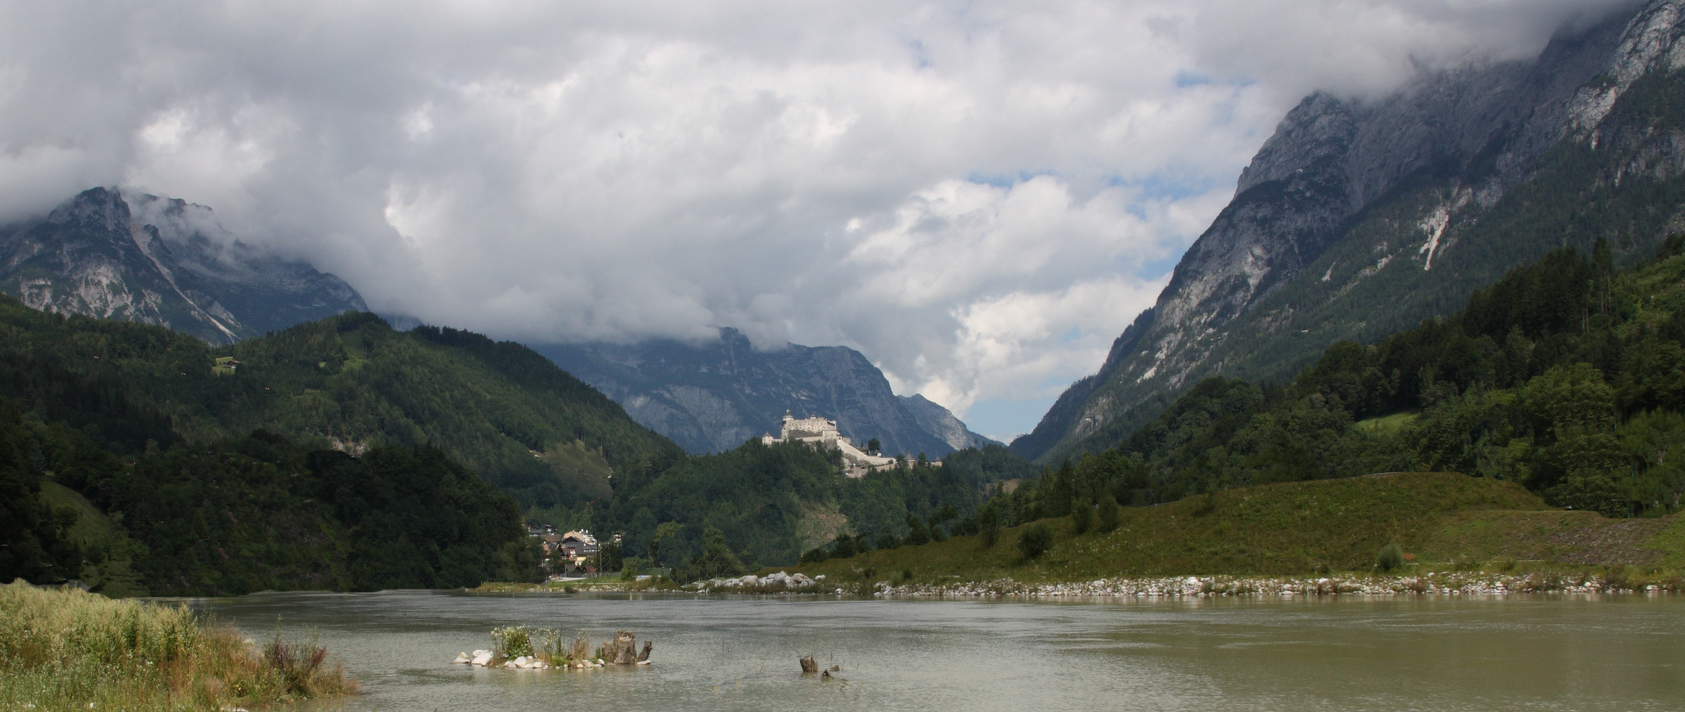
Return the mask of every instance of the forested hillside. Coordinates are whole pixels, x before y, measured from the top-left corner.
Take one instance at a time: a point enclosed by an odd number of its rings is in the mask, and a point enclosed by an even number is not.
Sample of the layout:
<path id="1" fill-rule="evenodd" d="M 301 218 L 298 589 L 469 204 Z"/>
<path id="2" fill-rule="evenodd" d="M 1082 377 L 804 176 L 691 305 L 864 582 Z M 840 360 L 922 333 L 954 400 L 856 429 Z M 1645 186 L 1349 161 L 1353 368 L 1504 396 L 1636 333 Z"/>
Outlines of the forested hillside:
<path id="1" fill-rule="evenodd" d="M 590 500 L 608 496 L 610 474 L 664 469 L 683 455 L 675 445 L 630 420 L 616 404 L 524 347 L 461 331 L 428 327 L 398 333 L 370 313 L 348 313 L 218 349 L 162 328 L 112 321 L 41 314 L 8 299 L 0 303 L 0 394 L 17 398 L 47 419 L 63 419 L 124 451 L 144 450 L 147 442 L 205 444 L 264 429 L 310 447 L 360 452 L 372 445 L 436 446 L 532 508 L 571 510 Z M 235 362 L 217 366 L 217 359 L 231 357 Z"/>
<path id="2" fill-rule="evenodd" d="M 712 539 L 750 565 L 793 563 L 803 550 L 841 532 L 904 537 L 909 514 L 972 513 L 988 482 L 1035 475 L 1029 465 L 997 446 L 954 453 L 944 468 L 917 462 L 859 480 L 846 479 L 831 456 L 799 446 L 767 448 L 756 442 L 720 455 L 688 458 L 671 443 L 631 421 L 617 405 L 525 347 L 454 329 L 427 327 L 397 333 L 371 314 L 346 314 L 218 349 L 162 327 L 44 314 L 7 300 L 0 303 L 0 395 L 12 410 L 5 486 L 13 509 L 6 540 L 22 542 L 0 561 L 0 574 L 47 580 L 79 577 L 120 591 L 181 594 L 234 593 L 271 588 L 367 588 L 454 586 L 489 577 L 528 579 L 536 573 L 519 526 L 521 519 L 625 532 L 627 556 L 650 556 L 684 573 Z"/>
<path id="3" fill-rule="evenodd" d="M 940 467 L 919 460 L 852 480 L 841 476 L 833 455 L 792 443 L 764 446 L 753 440 L 739 448 L 716 455 L 693 457 L 660 476 L 635 476 L 616 483 L 616 499 L 593 519 L 603 530 L 626 531 L 625 555 L 649 557 L 652 542 L 656 542 L 657 565 L 680 568 L 703 553 L 704 532 L 716 529 L 745 562 L 761 565 L 793 564 L 801 553 L 841 535 L 875 537 L 905 537 L 910 516 L 924 521 L 942 511 L 952 518 L 972 516 L 987 485 L 1003 479 L 1033 476 L 1033 468 L 998 445 L 955 452 Z M 689 579 L 706 572 L 699 572 L 681 572 L 679 579 Z"/>
<path id="4" fill-rule="evenodd" d="M 47 581 L 78 577 L 122 593 L 223 594 L 275 588 L 354 589 L 472 585 L 487 578 L 531 579 L 538 563 L 521 528 L 522 509 L 567 516 L 610 494 L 611 474 L 663 470 L 682 455 L 675 446 L 627 419 L 619 407 L 525 348 L 454 330 L 427 328 L 398 333 L 370 314 L 347 314 L 220 349 L 157 326 L 38 313 L 8 299 L 0 301 L 0 399 L 5 421 L 0 463 L 7 510 L 0 574 Z"/>
<path id="5" fill-rule="evenodd" d="M 472 586 L 486 580 L 531 580 L 540 575 L 538 555 L 525 535 L 517 503 L 434 448 L 379 447 L 356 459 L 334 451 L 310 451 L 262 431 L 242 439 L 201 445 L 146 446 L 143 452 L 119 454 L 90 436 L 98 427 L 77 428 L 62 420 L 44 421 L 37 410 L 22 414 L 13 399 L 0 399 L 0 540 L 0 578 L 52 582 L 75 579 L 111 595 L 233 595 L 262 590 L 312 589 L 362 590 Z"/>
<path id="6" fill-rule="evenodd" d="M 1154 504 L 1230 487 L 1284 481 L 1348 477 L 1390 471 L 1449 471 L 1518 482 L 1551 504 L 1617 516 L 1657 516 L 1678 511 L 1685 491 L 1685 249 L 1685 236 L 1668 239 L 1655 259 L 1619 273 L 1606 243 L 1597 241 L 1589 257 L 1561 249 L 1473 294 L 1460 312 L 1387 337 L 1373 345 L 1338 342 L 1285 386 L 1264 386 L 1220 378 L 1206 379 L 1113 449 L 1087 456 L 1001 499 L 1012 521 L 1031 521 L 1111 498 L 1124 505 Z"/>

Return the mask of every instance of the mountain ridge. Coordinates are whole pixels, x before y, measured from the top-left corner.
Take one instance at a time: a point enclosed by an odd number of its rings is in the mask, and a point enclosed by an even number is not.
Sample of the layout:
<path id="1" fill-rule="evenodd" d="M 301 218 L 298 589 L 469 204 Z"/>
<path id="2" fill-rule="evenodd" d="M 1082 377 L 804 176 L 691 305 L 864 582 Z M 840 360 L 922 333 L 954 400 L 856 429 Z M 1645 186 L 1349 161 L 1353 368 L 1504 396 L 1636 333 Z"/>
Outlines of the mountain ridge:
<path id="1" fill-rule="evenodd" d="M 629 345 L 596 343 L 534 345 L 534 349 L 621 404 L 636 421 L 674 440 L 691 453 L 723 452 L 777 428 L 780 417 L 787 409 L 799 417 L 820 415 L 837 421 L 840 433 L 861 446 L 875 437 L 886 453 L 940 457 L 973 444 L 995 442 L 971 431 L 946 409 L 920 396 L 896 396 L 882 372 L 859 352 L 842 346 L 816 347 L 787 344 L 781 349 L 757 350 L 740 331 L 726 327 L 717 341 L 694 343 L 671 340 L 652 340 Z"/>
<path id="2" fill-rule="evenodd" d="M 215 344 L 225 344 L 347 311 L 366 311 L 367 307 L 355 290 L 334 275 L 317 271 L 306 263 L 285 260 L 246 244 L 218 226 L 209 207 L 145 194 L 126 194 L 118 188 L 95 187 L 82 192 L 56 207 L 45 217 L 0 229 L 0 289 L 35 309 L 64 314 L 79 314 L 167 326 Z"/>
<path id="3" fill-rule="evenodd" d="M 1683 151 L 1676 126 L 1650 119 L 1635 120 L 1621 107 L 1642 101 L 1648 77 L 1671 76 L 1685 61 L 1682 2 L 1661 0 L 1557 37 L 1535 59 L 1473 65 L 1425 75 L 1396 94 L 1363 103 L 1315 92 L 1290 111 L 1237 181 L 1237 194 L 1183 257 L 1154 307 L 1135 321 L 1097 374 L 1073 384 L 1031 433 L 1013 442 L 1014 453 L 1046 463 L 1113 446 L 1199 379 L 1216 374 L 1259 380 L 1283 379 L 1335 340 L 1374 340 L 1419 320 L 1457 309 L 1461 295 L 1560 245 L 1588 248 L 1597 237 L 1612 238 L 1619 259 L 1629 262 L 1652 249 L 1668 231 L 1669 216 L 1651 216 L 1667 202 L 1641 192 L 1671 191 Z M 1651 158 L 1639 171 L 1624 165 L 1645 155 Z"/>

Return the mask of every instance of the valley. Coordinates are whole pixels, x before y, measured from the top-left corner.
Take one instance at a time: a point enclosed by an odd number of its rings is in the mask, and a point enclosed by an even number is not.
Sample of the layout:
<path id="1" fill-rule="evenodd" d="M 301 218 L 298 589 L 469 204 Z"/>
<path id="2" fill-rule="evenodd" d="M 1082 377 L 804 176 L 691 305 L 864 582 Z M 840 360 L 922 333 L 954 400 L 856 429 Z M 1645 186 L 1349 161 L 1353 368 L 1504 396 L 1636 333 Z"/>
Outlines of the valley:
<path id="1" fill-rule="evenodd" d="M 621 535 L 604 568 L 659 571 L 676 582 L 865 555 L 972 581 L 1013 571 L 1057 578 L 1040 560 L 966 542 L 1036 529 L 1072 575 L 1353 572 L 1375 567 L 1375 549 L 1393 543 L 1448 561 L 1541 560 L 1568 566 L 1634 566 L 1663 577 L 1682 566 L 1670 549 L 1633 534 L 1595 555 L 1551 541 L 1604 541 L 1616 529 L 1667 538 L 1684 496 L 1685 182 L 1679 4 L 1662 0 L 1561 31 L 1535 55 L 1420 72 L 1396 92 L 1362 99 L 1315 91 L 1288 112 L 1239 177 L 1233 197 L 1178 262 L 1158 300 L 1116 339 L 1100 371 L 1069 386 L 1033 431 L 1003 447 L 921 394 L 897 395 L 887 372 L 853 347 L 754 343 L 735 326 L 708 326 L 718 338 L 516 343 L 449 326 L 413 323 L 396 330 L 339 277 L 239 240 L 206 207 L 125 188 L 88 188 L 45 214 L 0 227 L 0 304 L 0 396 L 9 446 L 0 451 L 10 509 L 5 575 L 90 582 L 113 593 L 218 594 L 293 588 L 337 590 L 541 580 L 545 556 L 523 523 Z M 1359 487 L 1385 480 L 1407 490 L 1330 514 L 1306 502 L 1296 487 Z M 769 437 L 785 413 L 835 428 L 818 449 Z M 1465 485 L 1504 505 L 1492 510 L 1417 501 Z M 1203 518 L 1237 495 L 1261 509 L 1187 528 L 1156 517 Z M 1076 546 L 1092 518 L 1113 522 L 1106 538 Z"/>

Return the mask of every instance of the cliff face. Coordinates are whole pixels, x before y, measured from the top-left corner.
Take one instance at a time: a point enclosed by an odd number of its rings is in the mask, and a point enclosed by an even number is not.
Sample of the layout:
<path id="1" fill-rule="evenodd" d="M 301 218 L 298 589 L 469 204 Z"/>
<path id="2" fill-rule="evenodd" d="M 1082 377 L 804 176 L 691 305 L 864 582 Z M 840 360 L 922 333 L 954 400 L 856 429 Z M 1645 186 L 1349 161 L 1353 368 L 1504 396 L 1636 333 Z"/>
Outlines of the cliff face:
<path id="1" fill-rule="evenodd" d="M 871 438 L 879 439 L 883 453 L 939 457 L 975 442 L 992 442 L 970 431 L 946 409 L 919 396 L 897 397 L 883 374 L 860 353 L 845 347 L 809 347 L 791 344 L 780 350 L 756 351 L 740 332 L 727 328 L 718 341 L 696 344 L 661 339 L 632 345 L 595 344 L 535 345 L 534 349 L 622 405 L 633 419 L 698 454 L 733 449 L 751 438 L 775 431 L 786 409 L 798 417 L 821 416 L 837 420 L 839 432 L 861 447 Z"/>
<path id="2" fill-rule="evenodd" d="M 1661 0 L 1553 41 L 1532 61 L 1472 65 L 1425 76 L 1393 96 L 1362 102 L 1314 93 L 1291 111 L 1238 179 L 1236 196 L 1182 258 L 1157 303 L 1126 332 L 1099 373 L 1073 386 L 1034 431 L 1013 443 L 1014 453 L 1048 462 L 1113 445 L 1196 381 L 1216 375 L 1265 380 L 1285 378 L 1333 342 L 1345 339 L 1367 341 L 1461 306 L 1469 291 L 1560 245 L 1588 247 L 1599 237 L 1609 239 L 1623 255 L 1649 254 L 1681 207 L 1655 191 L 1670 191 L 1685 153 L 1673 107 L 1682 101 L 1675 72 L 1685 64 L 1685 2 Z"/>
<path id="3" fill-rule="evenodd" d="M 350 310 L 366 310 L 362 297 L 342 281 L 302 263 L 283 260 L 250 247 L 220 230 L 209 208 L 148 195 L 127 196 L 115 189 L 93 188 L 74 197 L 42 219 L 0 230 L 0 288 L 35 309 L 63 314 L 78 314 L 167 326 L 220 345 Z"/>

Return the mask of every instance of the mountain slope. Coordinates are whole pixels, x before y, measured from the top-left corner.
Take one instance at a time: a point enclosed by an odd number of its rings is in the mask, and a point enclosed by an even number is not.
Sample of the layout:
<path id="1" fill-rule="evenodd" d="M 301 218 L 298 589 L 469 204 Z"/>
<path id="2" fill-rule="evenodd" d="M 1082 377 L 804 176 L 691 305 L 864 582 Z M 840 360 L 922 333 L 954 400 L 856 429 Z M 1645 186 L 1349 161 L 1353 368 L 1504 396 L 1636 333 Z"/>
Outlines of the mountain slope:
<path id="1" fill-rule="evenodd" d="M 1660 517 L 1679 512 L 1685 492 L 1685 267 L 1685 235 L 1670 237 L 1654 259 L 1627 271 L 1618 271 L 1606 243 L 1598 242 L 1589 257 L 1560 249 L 1472 294 L 1461 311 L 1391 335 L 1370 346 L 1337 342 L 1284 387 L 1268 388 L 1219 376 L 1202 381 L 1116 448 L 1090 456 L 1013 491 L 1004 509 L 1024 519 L 1063 515 L 1079 501 L 1098 501 L 1107 494 L 1123 504 L 1152 505 L 1231 488 L 1282 481 L 1349 478 L 1384 472 L 1451 472 L 1520 484 L 1554 506 L 1618 517 Z"/>
<path id="2" fill-rule="evenodd" d="M 302 263 L 286 261 L 242 243 L 217 226 L 209 208 L 148 195 L 125 195 L 113 188 L 93 188 L 73 197 L 45 218 L 0 231 L 0 289 L 34 308 L 61 314 L 81 314 L 171 327 L 213 343 L 227 343 L 347 311 L 366 310 L 361 297 L 341 280 Z"/>
<path id="3" fill-rule="evenodd" d="M 859 445 L 878 438 L 883 452 L 937 457 L 988 439 L 971 432 L 946 409 L 919 396 L 896 397 L 884 375 L 860 353 L 845 347 L 809 347 L 791 344 L 780 350 L 759 351 L 738 331 L 726 327 L 718 341 L 696 344 L 659 339 L 634 345 L 595 344 L 541 345 L 532 347 L 621 404 L 635 420 L 671 438 L 693 453 L 725 452 L 776 428 L 786 409 L 800 417 L 821 416 L 837 420 L 839 431 Z"/>
<path id="4" fill-rule="evenodd" d="M 1288 115 L 1241 176 L 1234 199 L 1182 259 L 1156 305 L 1124 334 L 1100 373 L 1073 386 L 1031 434 L 1014 443 L 1014 452 L 1046 463 L 1113 446 L 1164 408 L 1179 392 L 1215 373 L 1254 380 L 1283 380 L 1336 340 L 1368 341 L 1458 307 L 1464 294 L 1561 245 L 1588 250 L 1597 238 L 1608 238 L 1622 264 L 1648 254 L 1670 232 L 1680 228 L 1685 141 L 1675 107 L 1681 88 L 1681 2 L 1657 1 L 1579 32 L 1557 38 L 1533 61 L 1472 66 L 1428 76 L 1398 94 L 1368 103 L 1315 94 Z"/>
<path id="5" fill-rule="evenodd" d="M 350 313 L 219 348 L 163 327 L 41 313 L 0 296 L 0 393 L 51 419 L 62 419 L 130 452 L 174 443 L 207 444 L 265 429 L 306 446 L 360 453 L 377 446 L 435 446 L 516 497 L 527 508 L 572 507 L 609 495 L 611 475 L 664 469 L 683 455 L 674 444 L 629 419 L 619 406 L 525 347 L 456 330 L 425 327 L 398 333 L 370 313 Z M 218 357 L 233 357 L 238 365 L 215 368 Z"/>

